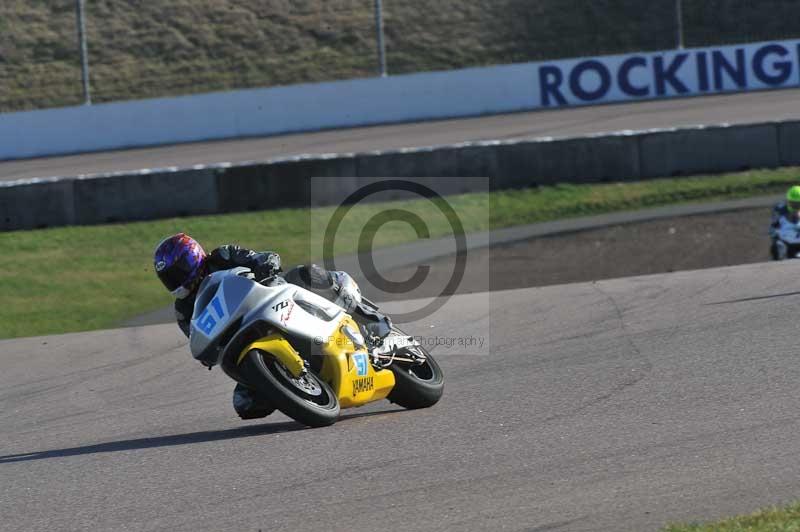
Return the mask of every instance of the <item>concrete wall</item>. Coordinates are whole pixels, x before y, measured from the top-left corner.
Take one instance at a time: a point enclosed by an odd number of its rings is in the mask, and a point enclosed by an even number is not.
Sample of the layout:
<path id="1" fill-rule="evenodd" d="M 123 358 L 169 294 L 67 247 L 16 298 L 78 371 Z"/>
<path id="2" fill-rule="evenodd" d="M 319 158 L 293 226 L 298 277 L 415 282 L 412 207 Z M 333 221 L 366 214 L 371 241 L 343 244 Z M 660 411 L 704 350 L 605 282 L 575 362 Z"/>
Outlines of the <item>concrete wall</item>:
<path id="1" fill-rule="evenodd" d="M 0 183 L 0 231 L 77 224 L 87 224 L 286 207 L 337 204 L 348 195 L 377 177 L 409 177 L 424 180 L 436 177 L 453 177 L 450 194 L 474 191 L 469 181 L 457 177 L 492 177 L 492 187 L 499 189 L 568 182 L 581 183 L 631 180 L 800 164 L 800 122 L 778 122 L 733 126 L 718 126 L 571 138 L 502 142 L 485 142 L 442 147 L 320 157 L 299 157 L 231 167 L 213 167 L 157 173 L 146 173 Z M 316 184 L 312 196 L 309 178 L 331 177 Z"/>
<path id="2" fill-rule="evenodd" d="M 0 160 L 218 139 L 273 135 L 284 133 L 519 111 L 535 107 L 534 71 L 527 65 L 507 65 L 486 68 L 290 86 L 122 102 L 14 113 L 0 114 Z"/>
<path id="3" fill-rule="evenodd" d="M 0 114 L 0 160 L 178 143 L 204 140 L 274 135 L 284 133 L 471 116 L 560 107 L 770 89 L 800 87 L 800 39 L 693 49 L 658 51 L 406 75 L 185 96 L 23 112 Z"/>

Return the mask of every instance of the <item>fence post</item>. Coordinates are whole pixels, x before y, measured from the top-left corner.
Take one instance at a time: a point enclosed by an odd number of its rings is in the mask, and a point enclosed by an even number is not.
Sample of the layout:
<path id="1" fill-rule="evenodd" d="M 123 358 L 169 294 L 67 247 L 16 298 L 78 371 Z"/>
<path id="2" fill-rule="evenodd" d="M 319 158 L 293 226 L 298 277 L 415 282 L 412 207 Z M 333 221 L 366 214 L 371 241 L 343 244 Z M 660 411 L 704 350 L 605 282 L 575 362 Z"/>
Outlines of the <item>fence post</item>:
<path id="1" fill-rule="evenodd" d="M 91 105 L 91 97 L 89 77 L 88 49 L 87 45 L 85 23 L 85 11 L 84 0 L 76 0 L 76 11 L 78 36 L 82 74 L 82 79 L 84 102 L 85 105 Z"/>
<path id="2" fill-rule="evenodd" d="M 377 39 L 378 56 L 379 66 L 379 73 L 381 77 L 386 77 L 388 73 L 387 74 L 386 56 L 384 36 L 383 11 L 382 4 L 382 0 L 375 0 L 375 19 Z"/>
<path id="3" fill-rule="evenodd" d="M 677 34 L 676 41 L 678 49 L 684 49 L 683 23 L 682 6 L 682 0 L 676 0 L 675 12 L 676 10 L 676 30 Z"/>

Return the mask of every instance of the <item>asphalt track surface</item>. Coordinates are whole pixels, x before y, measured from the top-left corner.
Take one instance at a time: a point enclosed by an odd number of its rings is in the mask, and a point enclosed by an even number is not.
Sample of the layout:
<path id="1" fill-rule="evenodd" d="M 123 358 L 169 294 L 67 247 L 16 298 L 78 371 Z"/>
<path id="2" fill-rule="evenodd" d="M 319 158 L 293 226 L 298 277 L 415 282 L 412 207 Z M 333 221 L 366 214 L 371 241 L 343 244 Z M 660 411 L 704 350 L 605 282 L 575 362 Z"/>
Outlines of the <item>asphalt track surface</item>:
<path id="1" fill-rule="evenodd" d="M 219 371 L 208 372 L 188 357 L 185 340 L 173 324 L 0 342 L 3 369 L 0 376 L 0 509 L 3 530 L 486 530 L 545 531 L 656 530 L 668 521 L 705 520 L 790 501 L 800 496 L 800 454 L 796 310 L 799 300 L 796 262 L 759 264 L 585 283 L 455 296 L 445 311 L 406 328 L 426 339 L 483 338 L 484 348 L 440 345 L 434 349 L 446 374 L 446 393 L 439 404 L 428 410 L 404 411 L 386 403 L 346 412 L 334 427 L 309 431 L 278 414 L 261 421 L 239 422 L 229 404 L 232 383 Z M 419 308 L 418 300 L 389 303 L 390 312 Z"/>
<path id="2" fill-rule="evenodd" d="M 57 176 L 71 176 L 152 168 L 189 167 L 200 164 L 252 161 L 291 155 L 354 152 L 447 144 L 469 141 L 514 139 L 548 136 L 572 136 L 624 130 L 638 130 L 724 123 L 747 123 L 800 118 L 800 89 L 643 102 L 521 113 L 474 118 L 361 128 L 228 141 L 219 141 L 35 159 L 0 162 L 0 181 Z"/>

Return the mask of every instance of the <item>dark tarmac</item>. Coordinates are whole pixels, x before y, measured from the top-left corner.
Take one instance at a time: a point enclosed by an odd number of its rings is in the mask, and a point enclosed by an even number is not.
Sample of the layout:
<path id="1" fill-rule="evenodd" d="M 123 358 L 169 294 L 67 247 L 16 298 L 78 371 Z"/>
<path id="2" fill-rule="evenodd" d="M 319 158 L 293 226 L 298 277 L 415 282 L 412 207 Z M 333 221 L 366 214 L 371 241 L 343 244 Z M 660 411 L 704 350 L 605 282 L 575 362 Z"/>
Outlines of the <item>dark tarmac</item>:
<path id="1" fill-rule="evenodd" d="M 0 374 L 0 505 L 3 530 L 202 531 L 235 530 L 352 531 L 393 530 L 416 531 L 488 530 L 655 531 L 669 521 L 709 520 L 795 499 L 800 491 L 800 406 L 796 311 L 799 301 L 796 263 L 759 264 L 584 283 L 453 296 L 441 311 L 404 327 L 433 346 L 447 379 L 444 397 L 434 408 L 405 412 L 386 402 L 347 412 L 335 426 L 311 431 L 278 414 L 261 421 L 239 422 L 229 405 L 233 383 L 219 371 L 207 371 L 188 356 L 185 339 L 172 324 L 0 342 L 3 370 Z M 412 300 L 386 305 L 391 313 L 411 310 L 426 302 Z"/>

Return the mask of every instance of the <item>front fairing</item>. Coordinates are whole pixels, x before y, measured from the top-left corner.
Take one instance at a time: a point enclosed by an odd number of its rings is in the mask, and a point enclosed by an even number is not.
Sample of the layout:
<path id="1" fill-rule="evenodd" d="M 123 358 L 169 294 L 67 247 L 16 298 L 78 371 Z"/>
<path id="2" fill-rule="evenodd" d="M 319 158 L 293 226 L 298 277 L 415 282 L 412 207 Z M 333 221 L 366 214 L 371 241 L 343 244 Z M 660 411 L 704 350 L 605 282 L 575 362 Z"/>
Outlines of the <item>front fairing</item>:
<path id="1" fill-rule="evenodd" d="M 202 285 L 196 302 L 190 330 L 190 351 L 195 358 L 210 366 L 220 362 L 231 338 L 238 332 L 254 324 L 284 332 L 291 336 L 319 343 L 327 341 L 335 332 L 338 324 L 346 314 L 342 308 L 318 295 L 292 284 L 282 284 L 275 286 L 264 286 L 240 275 L 247 269 L 239 268 L 212 274 Z"/>
<path id="2" fill-rule="evenodd" d="M 789 244 L 800 244 L 800 224 L 795 224 L 784 218 L 780 221 L 780 226 L 777 233 L 780 239 Z"/>

